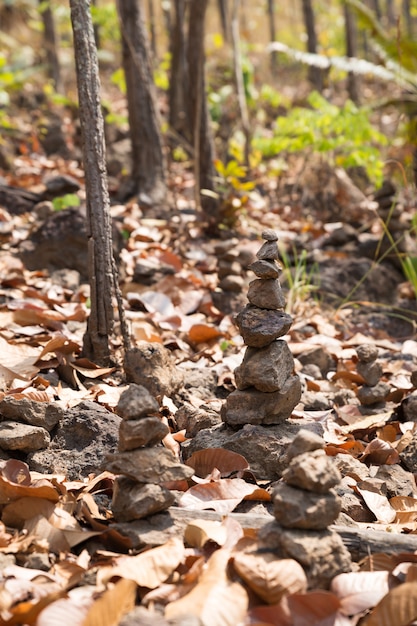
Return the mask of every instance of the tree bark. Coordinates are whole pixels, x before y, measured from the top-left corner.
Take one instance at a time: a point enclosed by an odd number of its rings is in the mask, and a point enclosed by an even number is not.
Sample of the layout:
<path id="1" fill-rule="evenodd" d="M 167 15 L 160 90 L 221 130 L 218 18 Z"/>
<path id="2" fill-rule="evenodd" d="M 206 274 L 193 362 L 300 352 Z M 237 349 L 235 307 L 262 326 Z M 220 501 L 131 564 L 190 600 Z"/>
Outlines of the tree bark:
<path id="1" fill-rule="evenodd" d="M 317 54 L 317 37 L 316 33 L 314 9 L 313 10 L 312 0 L 302 0 L 303 17 L 307 35 L 307 52 Z M 323 89 L 323 73 L 321 69 L 313 66 L 310 66 L 308 74 L 309 80 L 317 91 L 321 92 Z"/>
<path id="2" fill-rule="evenodd" d="M 123 68 L 125 73 L 130 134 L 132 149 L 132 193 L 138 193 L 140 203 L 150 206 L 164 206 L 167 201 L 166 172 L 166 164 L 160 127 L 160 123 L 152 72 L 146 31 L 140 2 L 136 0 L 118 0 L 117 4 L 119 13 L 122 36 Z"/>
<path id="3" fill-rule="evenodd" d="M 345 30 L 346 40 L 346 53 L 349 58 L 357 57 L 358 53 L 357 38 L 357 29 L 355 17 L 350 7 L 345 2 L 344 7 Z M 360 99 L 359 94 L 359 76 L 352 72 L 349 72 L 347 79 L 347 87 L 349 96 L 352 101 L 358 104 Z"/>
<path id="4" fill-rule="evenodd" d="M 402 0 L 402 10 L 405 27 L 406 32 L 408 37 L 411 39 L 413 38 L 414 30 L 413 23 L 413 19 L 411 11 L 411 0 Z"/>
<path id="5" fill-rule="evenodd" d="M 275 4 L 274 0 L 268 0 L 268 16 L 270 37 L 270 41 L 272 42 L 276 41 L 276 35 L 275 12 Z M 272 51 L 270 54 L 270 66 L 272 74 L 276 74 L 278 66 L 278 55 L 277 51 Z"/>
<path id="6" fill-rule="evenodd" d="M 230 36 L 229 11 L 228 13 L 228 0 L 218 0 L 218 6 L 223 35 L 225 42 L 229 42 Z"/>
<path id="7" fill-rule="evenodd" d="M 62 87 L 61 82 L 61 76 L 59 59 L 58 55 L 56 35 L 55 26 L 55 22 L 50 2 L 49 1 L 45 3 L 44 0 L 39 0 L 40 10 L 44 32 L 44 42 L 48 76 L 52 79 L 55 91 L 60 92 Z"/>
<path id="8" fill-rule="evenodd" d="M 156 39 L 155 20 L 155 16 L 153 0 L 148 0 L 148 17 L 149 21 L 150 41 L 151 49 L 153 57 L 153 61 L 155 62 L 157 58 L 157 46 Z"/>
<path id="9" fill-rule="evenodd" d="M 104 133 L 104 127 L 100 99 L 100 84 L 97 58 L 89 0 L 70 0 L 71 17 L 73 32 L 79 103 L 79 113 L 81 126 L 87 203 L 87 219 L 89 278 L 91 293 L 91 310 L 84 339 L 83 354 L 100 365 L 109 365 L 110 359 L 109 338 L 113 330 L 113 321 L 112 292 L 113 282 L 112 239 L 111 222 L 109 209 L 110 205 L 107 184 Z"/>
<path id="10" fill-rule="evenodd" d="M 241 59 L 239 21 L 239 14 L 240 0 L 233 0 L 232 22 L 232 26 L 231 30 L 232 34 L 233 51 L 234 69 L 237 93 L 238 103 L 241 119 L 243 133 L 245 137 L 245 142 L 244 155 L 246 168 L 249 166 L 250 138 L 250 129 L 249 116 L 245 92 L 242 68 Z"/>
<path id="11" fill-rule="evenodd" d="M 200 204 L 209 222 L 209 229 L 217 225 L 218 217 L 218 201 L 210 195 L 200 195 L 200 190 L 214 191 L 214 179 L 215 175 L 214 162 L 214 148 L 209 116 L 205 87 L 204 66 L 205 57 L 204 50 L 205 17 L 208 0 L 191 0 L 189 22 L 187 59 L 189 76 L 189 112 L 190 128 L 194 153 L 196 183 L 199 187 L 196 194 L 196 204 L 198 209 Z"/>
<path id="12" fill-rule="evenodd" d="M 185 138 L 187 131 L 187 118 L 186 111 L 185 96 L 188 92 L 188 82 L 186 56 L 186 43 L 184 27 L 186 15 L 186 5 L 185 0 L 174 0 L 174 20 L 171 33 L 171 40 L 170 44 L 171 54 L 171 69 L 169 91 L 169 121 L 171 129 Z"/>

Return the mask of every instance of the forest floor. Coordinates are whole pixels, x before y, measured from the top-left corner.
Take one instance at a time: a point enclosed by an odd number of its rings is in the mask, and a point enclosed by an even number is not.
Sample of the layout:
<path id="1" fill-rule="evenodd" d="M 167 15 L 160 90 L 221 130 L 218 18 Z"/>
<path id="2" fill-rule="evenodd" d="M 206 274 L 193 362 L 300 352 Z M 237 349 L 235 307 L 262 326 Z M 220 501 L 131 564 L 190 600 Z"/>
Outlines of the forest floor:
<path id="1" fill-rule="evenodd" d="M 407 189 L 397 192 L 388 182 L 377 195 L 364 183 L 322 162 L 305 163 L 296 176 L 264 181 L 246 196 L 233 190 L 224 202 L 236 207 L 234 223 L 210 238 L 193 204 L 193 174 L 182 164 L 173 164 L 170 212 L 152 213 L 131 200 L 124 205 L 113 199 L 114 244 L 129 328 L 136 347 L 146 342 L 166 348 L 152 389 L 160 404 L 159 416 L 169 431 L 163 441 L 178 466 L 185 462 L 195 470 L 192 479 L 164 479 L 164 489 L 172 491 L 167 512 L 146 506 L 134 522 L 112 516 L 111 502 L 116 472 L 108 471 L 108 455 L 117 451 L 120 423 L 119 397 L 136 377 L 124 375 L 123 346 L 117 321 L 112 341 L 113 367 L 102 367 L 80 356 L 88 312 L 87 251 L 85 241 L 83 172 L 64 144 L 61 156 L 48 156 L 34 143 L 14 159 L 13 173 L 5 169 L 0 187 L 0 334 L 1 356 L 0 488 L 2 519 L 0 538 L 0 624 L 34 624 L 180 624 L 235 625 L 240 623 L 281 625 L 408 624 L 417 618 L 416 548 L 417 494 L 414 477 L 417 472 L 417 387 L 416 294 L 403 272 L 403 259 L 417 257 L 411 227 L 417 201 Z M 284 424 L 268 426 L 257 422 L 236 429 L 222 423 L 221 408 L 235 387 L 234 373 L 246 349 L 233 317 L 247 304 L 247 291 L 254 274 L 247 266 L 256 258 L 265 228 L 278 233 L 282 267 L 280 279 L 293 324 L 285 336 L 302 384 L 302 398 Z M 312 529 L 302 521 L 296 531 L 274 511 L 275 492 L 289 460 L 285 453 L 298 431 L 307 430 L 341 475 L 334 485 L 342 506 L 330 522 Z M 56 198 L 77 193 L 82 206 L 59 209 Z M 123 146 L 111 147 L 114 171 L 123 169 Z M 364 346 L 372 355 L 372 376 L 359 357 Z M 297 510 L 303 521 L 309 517 L 304 500 Z M 319 466 L 323 482 L 327 470 L 322 457 Z M 116 177 L 109 176 L 111 192 L 117 190 Z M 279 528 L 290 546 L 275 538 Z"/>

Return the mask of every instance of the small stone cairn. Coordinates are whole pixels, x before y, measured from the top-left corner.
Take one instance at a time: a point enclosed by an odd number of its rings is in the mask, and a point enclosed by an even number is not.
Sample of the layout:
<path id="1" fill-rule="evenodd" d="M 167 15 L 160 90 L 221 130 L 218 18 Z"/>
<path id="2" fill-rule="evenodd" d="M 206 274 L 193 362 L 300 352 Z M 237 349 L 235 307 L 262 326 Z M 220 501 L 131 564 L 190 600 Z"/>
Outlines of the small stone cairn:
<path id="1" fill-rule="evenodd" d="M 165 510 L 175 502 L 175 495 L 163 486 L 164 482 L 186 479 L 192 475 L 194 470 L 178 462 L 171 451 L 159 445 L 169 430 L 159 416 L 159 404 L 145 387 L 133 383 L 121 394 L 116 411 L 122 419 L 119 429 L 119 452 L 107 456 L 105 468 L 109 471 L 118 474 L 114 482 L 112 508 L 115 520 L 119 522 L 129 522 Z"/>
<path id="2" fill-rule="evenodd" d="M 278 262 L 278 237 L 272 229 L 262 231 L 263 244 L 256 255 L 257 259 L 247 267 L 258 277 L 250 283 L 247 295 L 249 302 L 236 317 L 236 322 L 247 348 L 242 363 L 235 371 L 235 378 L 237 389 L 230 394 L 222 408 L 221 416 L 223 421 L 233 427 L 241 427 L 246 424 L 260 424 L 267 425 L 278 424 L 288 418 L 301 397 L 301 385 L 299 377 L 293 374 L 294 360 L 286 342 L 280 338 L 288 332 L 292 324 L 292 317 L 284 312 L 285 300 L 278 277 L 282 268 Z"/>
<path id="3" fill-rule="evenodd" d="M 296 436 L 287 449 L 286 454 L 287 467 L 282 474 L 282 479 L 276 486 L 272 494 L 275 521 L 266 524 L 259 533 L 260 545 L 278 553 L 281 558 L 292 558 L 298 561 L 305 569 L 310 588 L 316 587 L 327 588 L 334 576 L 342 572 L 351 571 L 351 558 L 340 537 L 337 533 L 328 529 L 338 516 L 341 509 L 341 501 L 334 488 L 341 481 L 341 476 L 332 458 L 327 456 L 324 450 L 324 442 L 320 436 L 303 429 Z"/>
<path id="4" fill-rule="evenodd" d="M 389 384 L 380 380 L 382 376 L 383 372 L 381 364 L 377 361 L 378 353 L 378 348 L 372 344 L 364 344 L 357 347 L 356 351 L 358 359 L 356 369 L 366 383 L 358 390 L 357 396 L 362 405 L 367 406 L 377 404 L 384 401 L 386 397 L 390 392 L 391 388 Z"/>

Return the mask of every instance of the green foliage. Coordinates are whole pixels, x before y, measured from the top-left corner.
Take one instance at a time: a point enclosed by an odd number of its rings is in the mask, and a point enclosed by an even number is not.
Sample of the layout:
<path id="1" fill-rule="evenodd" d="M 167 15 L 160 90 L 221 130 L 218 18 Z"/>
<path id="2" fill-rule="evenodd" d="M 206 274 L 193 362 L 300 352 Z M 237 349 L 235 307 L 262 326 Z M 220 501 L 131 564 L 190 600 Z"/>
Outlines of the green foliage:
<path id="1" fill-rule="evenodd" d="M 102 41 L 108 43 L 119 43 L 120 39 L 120 34 L 119 23 L 116 6 L 116 3 L 111 2 L 109 3 L 100 3 L 96 5 L 91 5 L 91 12 L 93 24 L 98 26 L 100 29 L 100 36 Z"/>
<path id="2" fill-rule="evenodd" d="M 77 207 L 80 205 L 80 201 L 79 197 L 75 194 L 66 194 L 66 195 L 54 198 L 52 201 L 53 207 L 55 211 L 60 211 L 72 207 Z"/>
<path id="3" fill-rule="evenodd" d="M 325 154 L 332 158 L 335 164 L 345 167 L 362 166 L 366 169 L 368 175 L 377 185 L 382 182 L 383 172 L 383 162 L 380 155 L 380 147 L 387 144 L 387 138 L 372 126 L 369 120 L 370 110 L 366 107 L 357 107 L 353 102 L 348 101 L 341 107 L 331 104 L 317 92 L 312 92 L 308 99 L 311 109 L 298 107 L 291 110 L 286 117 L 280 117 L 276 120 L 272 138 L 260 137 L 253 137 L 253 147 L 260 150 L 265 156 L 269 157 L 285 152 L 294 153 L 307 151 L 315 153 Z"/>
<path id="4" fill-rule="evenodd" d="M 214 164 L 218 174 L 216 181 L 217 192 L 216 197 L 220 198 L 220 226 L 224 228 L 234 227 L 238 221 L 248 199 L 247 193 L 256 187 L 254 182 L 245 180 L 247 168 L 243 166 L 236 160 L 232 159 L 226 165 L 217 159 Z"/>

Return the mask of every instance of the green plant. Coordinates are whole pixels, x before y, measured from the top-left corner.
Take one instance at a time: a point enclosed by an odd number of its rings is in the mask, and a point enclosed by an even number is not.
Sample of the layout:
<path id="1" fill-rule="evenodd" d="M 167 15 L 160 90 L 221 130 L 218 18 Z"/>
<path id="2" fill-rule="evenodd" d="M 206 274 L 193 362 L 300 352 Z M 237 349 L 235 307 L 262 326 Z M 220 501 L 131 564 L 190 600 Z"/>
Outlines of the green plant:
<path id="1" fill-rule="evenodd" d="M 255 188 L 255 182 L 245 180 L 247 169 L 244 165 L 243 167 L 237 160 L 233 159 L 226 164 L 217 159 L 214 164 L 217 172 L 216 185 L 216 197 L 220 199 L 220 221 L 222 227 L 233 227 L 236 223 L 248 199 L 247 193 Z"/>
<path id="2" fill-rule="evenodd" d="M 54 198 L 52 201 L 53 207 L 55 211 L 60 211 L 70 207 L 77 207 L 80 205 L 80 201 L 79 197 L 75 194 L 66 194 L 66 195 Z"/>
<path id="3" fill-rule="evenodd" d="M 318 289 L 318 285 L 314 283 L 318 270 L 316 265 L 309 266 L 306 250 L 302 250 L 300 255 L 294 247 L 291 255 L 282 247 L 280 247 L 280 256 L 284 270 L 284 277 L 288 286 L 286 310 L 289 314 L 295 314 L 302 303 L 306 300 Z"/>

